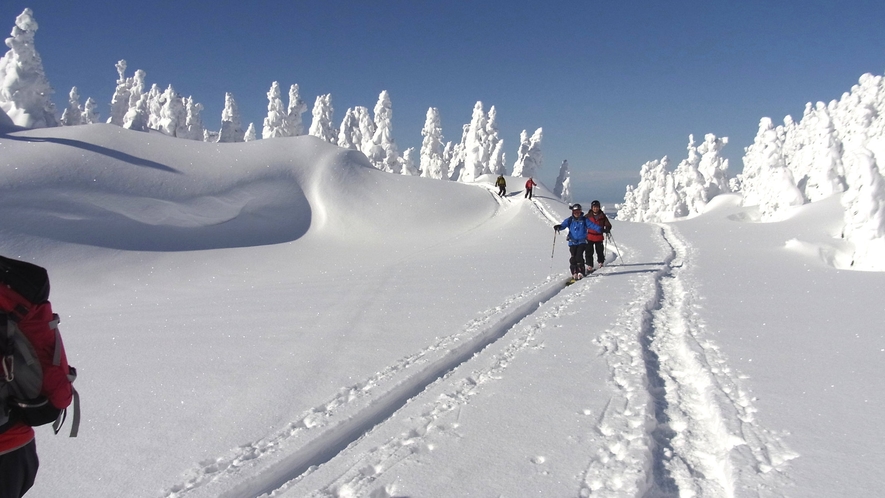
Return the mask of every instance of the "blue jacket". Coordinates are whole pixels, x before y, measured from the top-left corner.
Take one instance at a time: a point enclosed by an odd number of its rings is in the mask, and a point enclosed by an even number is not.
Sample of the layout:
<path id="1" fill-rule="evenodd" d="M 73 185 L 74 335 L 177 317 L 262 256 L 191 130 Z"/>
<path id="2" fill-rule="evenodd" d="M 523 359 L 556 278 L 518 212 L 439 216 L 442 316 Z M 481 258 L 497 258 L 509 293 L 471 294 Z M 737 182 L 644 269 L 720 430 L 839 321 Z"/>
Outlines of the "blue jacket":
<path id="1" fill-rule="evenodd" d="M 573 246 L 587 243 L 588 228 L 592 229 L 598 232 L 602 233 L 602 227 L 590 220 L 586 216 L 582 215 L 576 219 L 574 216 L 569 216 L 560 224 L 563 229 L 567 228 L 569 230 L 568 239 L 568 245 Z"/>

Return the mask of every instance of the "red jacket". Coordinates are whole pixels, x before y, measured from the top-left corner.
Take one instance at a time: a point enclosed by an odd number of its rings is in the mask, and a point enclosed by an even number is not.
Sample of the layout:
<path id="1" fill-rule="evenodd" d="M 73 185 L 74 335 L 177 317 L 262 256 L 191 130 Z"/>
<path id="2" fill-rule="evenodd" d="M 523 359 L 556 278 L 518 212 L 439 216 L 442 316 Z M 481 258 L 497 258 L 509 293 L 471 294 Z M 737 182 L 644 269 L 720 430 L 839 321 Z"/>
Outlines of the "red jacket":
<path id="1" fill-rule="evenodd" d="M 538 185 L 531 179 L 529 179 L 526 183 L 525 185 L 526 189 L 532 189 L 532 187 Z"/>
<path id="2" fill-rule="evenodd" d="M 601 210 L 595 214 L 591 211 L 585 215 L 588 219 L 605 230 L 609 230 L 612 226 L 605 214 Z M 587 240 L 590 242 L 604 242 L 604 233 L 588 228 Z"/>
<path id="3" fill-rule="evenodd" d="M 24 446 L 34 439 L 35 435 L 34 431 L 31 427 L 21 423 L 15 423 L 8 429 L 0 433 L 0 455 L 16 450 Z"/>

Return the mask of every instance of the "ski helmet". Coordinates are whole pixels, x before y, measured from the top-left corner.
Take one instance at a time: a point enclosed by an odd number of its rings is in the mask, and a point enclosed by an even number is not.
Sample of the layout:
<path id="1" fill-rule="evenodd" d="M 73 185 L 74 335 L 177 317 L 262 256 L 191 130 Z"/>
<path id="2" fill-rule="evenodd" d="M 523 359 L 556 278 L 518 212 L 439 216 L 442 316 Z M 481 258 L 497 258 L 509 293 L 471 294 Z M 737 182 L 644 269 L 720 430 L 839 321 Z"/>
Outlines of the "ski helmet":
<path id="1" fill-rule="evenodd" d="M 581 205 L 576 203 L 571 207 L 572 211 L 578 210 L 579 211 L 583 210 L 582 209 Z"/>
<path id="2" fill-rule="evenodd" d="M 597 200 L 593 200 L 591 204 L 591 207 L 601 207 L 601 205 L 599 201 Z"/>

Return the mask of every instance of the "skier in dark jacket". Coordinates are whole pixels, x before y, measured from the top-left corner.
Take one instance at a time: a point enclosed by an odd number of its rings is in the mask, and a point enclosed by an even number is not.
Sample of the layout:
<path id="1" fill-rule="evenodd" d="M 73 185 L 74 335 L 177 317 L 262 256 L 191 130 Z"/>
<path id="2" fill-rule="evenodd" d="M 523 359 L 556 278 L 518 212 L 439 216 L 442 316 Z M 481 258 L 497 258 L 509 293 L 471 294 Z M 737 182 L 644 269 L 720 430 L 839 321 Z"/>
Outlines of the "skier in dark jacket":
<path id="1" fill-rule="evenodd" d="M 598 267 L 602 268 L 605 260 L 604 247 L 604 238 L 606 234 L 610 233 L 612 226 L 605 213 L 601 210 L 601 206 L 599 200 L 594 200 L 591 204 L 591 212 L 587 214 L 587 218 L 601 228 L 601 230 L 589 229 L 587 235 L 588 243 L 586 246 L 586 255 L 587 273 L 593 271 L 593 254 L 595 250 Z"/>
<path id="2" fill-rule="evenodd" d="M 568 242 L 570 253 L 570 271 L 574 280 L 579 280 L 585 276 L 586 270 L 584 259 L 584 255 L 587 245 L 587 238 L 588 230 L 602 231 L 602 227 L 585 217 L 580 204 L 576 204 L 572 206 L 572 215 L 564 220 L 561 224 L 554 225 L 554 229 L 558 232 L 566 228 L 569 230 L 568 238 Z"/>
<path id="3" fill-rule="evenodd" d="M 502 197 L 506 194 L 506 181 L 503 175 L 499 175 L 495 183 L 495 184 L 499 189 L 498 195 Z"/>

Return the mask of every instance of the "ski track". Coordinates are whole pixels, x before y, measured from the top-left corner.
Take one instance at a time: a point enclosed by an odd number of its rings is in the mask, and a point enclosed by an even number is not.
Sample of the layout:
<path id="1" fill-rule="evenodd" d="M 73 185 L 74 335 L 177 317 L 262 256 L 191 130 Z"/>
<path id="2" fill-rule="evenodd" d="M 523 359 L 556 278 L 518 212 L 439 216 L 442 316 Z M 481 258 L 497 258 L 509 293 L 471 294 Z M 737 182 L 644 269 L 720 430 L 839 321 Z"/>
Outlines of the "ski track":
<path id="1" fill-rule="evenodd" d="M 596 423 L 597 447 L 579 481 L 578 497 L 782 497 L 792 483 L 787 472 L 788 461 L 797 457 L 784 443 L 785 434 L 765 429 L 759 422 L 745 378 L 727 366 L 727 359 L 707 331 L 700 313 L 698 287 L 691 276 L 692 249 L 671 225 L 660 225 L 659 244 L 665 255 L 661 263 L 611 266 L 625 277 L 631 273 L 654 273 L 653 278 L 632 278 L 633 296 L 610 327 L 596 339 L 611 374 L 612 395 Z M 333 398 L 299 415 L 279 433 L 236 449 L 226 456 L 202 462 L 184 482 L 169 489 L 165 498 L 184 498 L 194 491 L 226 497 L 280 495 L 388 419 L 431 384 L 451 378 L 472 357 L 496 341 L 507 338 L 502 350 L 421 408 L 421 416 L 409 421 L 410 428 L 361 456 L 355 464 L 309 497 L 390 496 L 385 489 L 371 489 L 379 476 L 415 454 L 426 450 L 428 433 L 457 429 L 458 423 L 440 424 L 441 417 L 453 417 L 480 389 L 498 379 L 518 353 L 542 347 L 537 336 L 550 321 L 584 300 L 595 284 L 564 288 L 562 279 L 551 276 L 541 283 L 524 289 L 470 322 L 459 332 L 440 339 L 424 349 L 406 357 L 361 382 L 341 389 Z M 548 222 L 551 215 L 534 200 L 538 216 Z"/>
<path id="2" fill-rule="evenodd" d="M 481 313 L 480 317 L 468 323 L 461 332 L 441 338 L 433 344 L 401 360 L 359 383 L 343 388 L 329 400 L 299 415 L 280 432 L 256 442 L 241 446 L 225 456 L 200 462 L 199 467 L 189 472 L 184 482 L 173 486 L 164 494 L 165 498 L 182 498 L 201 491 L 208 485 L 237 480 L 245 481 L 219 496 L 257 496 L 271 492 L 314 466 L 327 461 L 377 424 L 387 419 L 400 407 L 426 387 L 502 336 L 516 323 L 533 312 L 544 302 L 559 293 L 564 284 L 564 279 L 550 277 L 542 283 L 524 290 L 496 306 Z M 274 460 L 269 467 L 261 464 L 261 460 Z M 281 458 L 276 454 L 290 452 Z"/>

